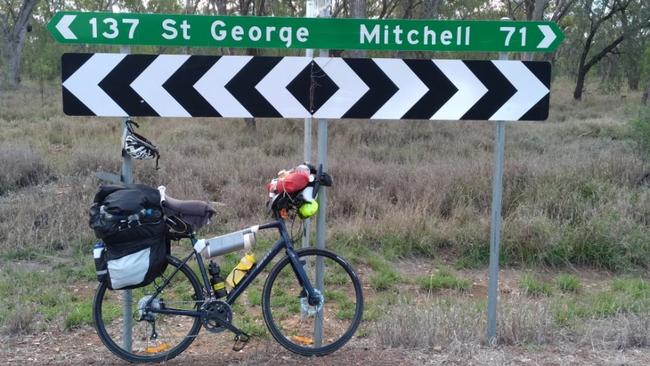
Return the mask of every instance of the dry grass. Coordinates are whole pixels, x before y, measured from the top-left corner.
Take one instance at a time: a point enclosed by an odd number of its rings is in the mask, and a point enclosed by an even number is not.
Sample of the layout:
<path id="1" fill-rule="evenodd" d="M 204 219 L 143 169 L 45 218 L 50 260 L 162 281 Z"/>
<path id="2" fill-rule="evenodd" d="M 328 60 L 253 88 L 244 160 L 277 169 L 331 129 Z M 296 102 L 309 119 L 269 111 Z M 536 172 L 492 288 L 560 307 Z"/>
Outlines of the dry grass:
<path id="1" fill-rule="evenodd" d="M 647 313 L 619 312 L 614 316 L 605 318 L 594 316 L 578 323 L 575 327 L 565 327 L 558 324 L 554 315 L 552 300 L 531 302 L 524 298 L 511 298 L 500 302 L 497 318 L 497 344 L 516 346 L 556 346 L 569 344 L 596 349 L 616 349 L 641 348 L 650 346 L 650 318 Z M 476 348 L 477 345 L 485 344 L 486 336 L 486 318 L 485 303 L 481 301 L 477 302 L 466 297 L 454 299 L 440 299 L 432 303 L 415 305 L 409 302 L 399 302 L 395 305 L 385 309 L 385 316 L 375 323 L 374 337 L 379 347 L 390 347 L 429 350 L 439 348 L 454 354 L 462 354 Z"/>
<path id="2" fill-rule="evenodd" d="M 29 145 L 23 144 L 8 143 L 0 146 L 0 155 L 2 159 L 0 163 L 0 171 L 3 173 L 0 176 L 0 196 L 5 193 L 14 190 L 37 185 L 46 182 L 50 177 L 50 169 L 45 160 L 43 154 L 33 150 Z"/>
<path id="3" fill-rule="evenodd" d="M 418 349 L 442 348 L 459 354 L 486 341 L 486 312 L 484 303 L 471 301 L 467 297 L 454 300 L 446 299 L 427 304 L 417 304 L 399 303 L 392 307 L 386 309 L 386 315 L 376 323 L 375 338 L 381 347 L 402 347 Z M 523 345 L 532 344 L 541 345 L 559 341 L 558 327 L 554 324 L 552 313 L 542 304 L 529 302 L 523 299 L 501 303 L 498 313 L 498 343 L 502 345 Z"/>
<path id="4" fill-rule="evenodd" d="M 635 156 L 626 123 L 633 99 L 593 95 L 580 105 L 571 100 L 564 81 L 554 83 L 551 118 L 548 123 L 513 123 L 508 125 L 503 210 L 503 258 L 506 263 L 564 265 L 568 263 L 587 264 L 615 270 L 650 267 L 650 245 L 643 245 L 643 238 L 650 235 L 650 192 L 638 184 L 647 167 Z M 377 122 L 343 120 L 330 123 L 329 163 L 336 184 L 331 190 L 328 211 L 330 245 L 339 247 L 360 245 L 387 250 L 399 256 L 419 255 L 436 256 L 442 250 L 451 251 L 463 266 L 484 266 L 487 262 L 492 165 L 493 131 L 492 123 L 407 121 Z M 57 87 L 48 86 L 42 103 L 26 103 L 37 87 L 28 85 L 2 101 L 0 142 L 3 164 L 14 167 L 2 180 L 6 193 L 0 197 L 0 252 L 43 246 L 56 249 L 85 244 L 92 239 L 85 227 L 85 212 L 97 182 L 92 176 L 97 170 L 118 171 L 120 126 L 119 119 L 61 116 Z M 161 170 L 154 170 L 152 162 L 135 162 L 136 181 L 168 185 L 171 196 L 225 202 L 211 232 L 228 231 L 266 218 L 264 185 L 277 171 L 302 161 L 302 120 L 258 120 L 256 130 L 247 129 L 242 120 L 216 119 L 139 119 L 142 132 L 162 149 Z"/>
<path id="5" fill-rule="evenodd" d="M 359 121 L 334 121 L 330 123 L 329 164 L 335 183 L 328 197 L 328 246 L 346 254 L 382 254 L 375 262 L 352 257 L 375 277 L 368 304 L 414 285 L 391 269 L 392 258 L 416 256 L 437 257 L 445 264 L 476 267 L 487 266 L 493 149 L 493 124 L 485 122 Z M 644 271 L 650 268 L 650 193 L 642 180 L 649 167 L 637 157 L 627 124 L 636 96 L 622 100 L 615 96 L 591 95 L 579 104 L 572 101 L 565 81 L 555 82 L 549 123 L 508 123 L 504 182 L 502 263 L 510 265 L 591 266 L 617 271 Z M 68 117 L 61 115 L 59 86 L 47 86 L 41 100 L 38 88 L 28 84 L 17 92 L 0 97 L 0 269 L 6 260 L 25 259 L 43 262 L 75 257 L 74 267 L 88 266 L 89 279 L 78 273 L 73 281 L 91 281 L 90 243 L 95 239 L 87 226 L 87 210 L 99 181 L 92 174 L 99 170 L 117 172 L 120 165 L 120 119 Z M 173 197 L 224 202 L 214 223 L 204 231 L 216 234 L 266 220 L 264 184 L 280 170 L 302 161 L 302 120 L 258 120 L 256 130 L 247 129 L 242 120 L 141 118 L 141 132 L 162 148 L 161 169 L 156 171 L 151 161 L 135 162 L 135 181 L 156 185 L 165 184 Z M 514 346 L 571 344 L 606 349 L 648 346 L 649 319 L 646 306 L 613 301 L 622 297 L 613 291 L 591 298 L 582 289 L 579 293 L 555 291 L 548 297 L 514 297 L 502 302 L 499 312 L 499 343 Z M 457 356 L 476 348 L 485 338 L 485 302 L 470 299 L 471 294 L 455 295 L 425 305 L 411 299 L 374 310 L 376 322 L 369 324 L 379 346 L 429 349 L 441 346 Z M 0 324 L 11 331 L 26 332 L 35 317 L 42 317 L 44 305 L 24 312 L 0 312 Z M 12 293 L 17 285 L 3 280 L 5 293 Z M 72 300 L 62 299 L 57 306 L 65 309 Z M 574 312 L 558 310 L 553 303 L 565 305 Z M 61 270 L 55 286 L 69 276 Z M 23 304 L 41 304 L 38 299 L 27 298 Z"/>

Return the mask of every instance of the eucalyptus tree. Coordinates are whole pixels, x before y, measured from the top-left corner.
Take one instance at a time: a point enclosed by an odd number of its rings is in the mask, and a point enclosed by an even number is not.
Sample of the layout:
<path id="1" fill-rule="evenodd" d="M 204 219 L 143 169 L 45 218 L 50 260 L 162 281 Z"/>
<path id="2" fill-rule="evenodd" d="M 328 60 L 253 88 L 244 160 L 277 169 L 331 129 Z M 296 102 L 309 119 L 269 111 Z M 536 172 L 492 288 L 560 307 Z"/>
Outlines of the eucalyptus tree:
<path id="1" fill-rule="evenodd" d="M 2 56 L 4 74 L 0 77 L 9 88 L 15 88 L 20 82 L 20 72 L 23 49 L 27 35 L 31 28 L 29 23 L 32 18 L 32 13 L 39 0 L 4 0 L 0 5 L 0 52 Z"/>
<path id="2" fill-rule="evenodd" d="M 576 27 L 571 31 L 571 36 L 579 50 L 578 60 L 576 70 L 576 84 L 573 95 L 575 100 L 581 100 L 587 75 L 592 68 L 608 55 L 614 52 L 619 52 L 619 47 L 623 41 L 636 35 L 650 27 L 650 3 L 645 0 L 581 0 L 576 8 Z"/>

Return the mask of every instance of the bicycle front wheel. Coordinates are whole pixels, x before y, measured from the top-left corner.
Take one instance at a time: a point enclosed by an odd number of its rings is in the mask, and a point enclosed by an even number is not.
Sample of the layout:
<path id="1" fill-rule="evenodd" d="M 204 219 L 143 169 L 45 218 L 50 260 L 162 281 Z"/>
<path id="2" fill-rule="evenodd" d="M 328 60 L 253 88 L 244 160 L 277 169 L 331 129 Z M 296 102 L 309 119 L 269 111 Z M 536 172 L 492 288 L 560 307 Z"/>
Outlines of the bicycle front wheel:
<path id="1" fill-rule="evenodd" d="M 263 315 L 267 326 L 273 337 L 283 346 L 292 352 L 307 356 L 322 356 L 337 350 L 350 340 L 362 320 L 363 302 L 362 287 L 357 275 L 347 262 L 334 253 L 326 250 L 309 248 L 296 251 L 301 267 L 307 275 L 311 284 L 317 291 L 317 298 L 310 302 L 288 257 L 281 259 L 270 272 L 263 289 L 262 304 Z"/>
<path id="2" fill-rule="evenodd" d="M 129 321 L 124 319 L 125 300 L 128 296 L 126 291 L 115 291 L 108 289 L 106 283 L 100 283 L 96 293 L 93 306 L 93 316 L 97 332 L 102 342 L 112 353 L 129 362 L 161 362 L 177 356 L 191 344 L 200 330 L 201 322 L 200 318 L 187 316 L 157 313 L 148 309 L 197 310 L 202 302 L 202 289 L 192 270 L 176 258 L 168 256 L 168 265 L 164 273 L 147 286 L 131 290 L 131 298 L 126 304 Z M 156 292 L 156 287 L 161 287 L 167 278 L 168 283 L 157 296 L 153 296 Z M 152 298 L 149 308 L 144 306 Z M 130 328 L 124 325 L 130 323 Z"/>

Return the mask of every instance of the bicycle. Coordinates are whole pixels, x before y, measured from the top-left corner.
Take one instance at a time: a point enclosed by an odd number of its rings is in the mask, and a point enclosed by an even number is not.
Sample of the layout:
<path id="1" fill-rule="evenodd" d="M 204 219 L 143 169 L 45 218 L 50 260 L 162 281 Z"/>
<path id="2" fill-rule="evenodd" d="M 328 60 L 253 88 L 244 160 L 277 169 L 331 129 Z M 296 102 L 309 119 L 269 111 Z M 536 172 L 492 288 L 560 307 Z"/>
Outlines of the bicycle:
<path id="1" fill-rule="evenodd" d="M 227 330 L 235 334 L 233 350 L 241 350 L 250 339 L 249 335 L 234 325 L 232 307 L 241 295 L 284 248 L 285 254 L 271 269 L 263 286 L 261 298 L 262 315 L 268 329 L 275 340 L 288 350 L 304 356 L 323 356 L 338 350 L 351 339 L 361 321 L 363 309 L 363 296 L 361 283 L 354 269 L 342 258 L 332 251 L 314 248 L 294 249 L 293 240 L 285 222 L 292 216 L 295 220 L 296 198 L 291 195 L 283 195 L 270 204 L 274 221 L 257 226 L 259 230 L 277 229 L 280 238 L 263 257 L 224 298 L 217 298 L 200 252 L 196 250 L 197 238 L 192 225 L 174 216 L 166 217 L 173 230 L 173 239 L 189 239 L 193 247 L 191 252 L 181 259 L 168 254 L 166 270 L 150 285 L 132 290 L 132 300 L 129 306 L 132 317 L 131 337 L 125 342 L 123 327 L 126 322 L 122 317 L 124 291 L 111 291 L 103 281 L 97 288 L 93 305 L 93 318 L 97 332 L 102 342 L 112 353 L 129 362 L 161 362 L 174 358 L 190 346 L 202 328 L 210 332 L 217 333 Z M 199 201 L 180 201 L 167 196 L 162 206 L 180 213 L 193 211 Z M 314 191 L 318 193 L 318 186 L 326 175 L 320 169 L 316 177 Z M 201 281 L 187 263 L 195 259 Z"/>

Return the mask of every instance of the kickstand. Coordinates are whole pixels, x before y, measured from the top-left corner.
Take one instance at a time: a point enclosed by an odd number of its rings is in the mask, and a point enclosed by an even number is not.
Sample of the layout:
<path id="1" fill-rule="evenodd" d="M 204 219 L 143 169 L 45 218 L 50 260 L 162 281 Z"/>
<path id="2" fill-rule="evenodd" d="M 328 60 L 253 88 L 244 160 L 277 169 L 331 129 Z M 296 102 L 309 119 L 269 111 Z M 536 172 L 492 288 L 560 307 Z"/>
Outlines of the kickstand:
<path id="1" fill-rule="evenodd" d="M 250 339 L 250 336 L 245 333 L 242 332 L 241 334 L 237 334 L 234 339 L 234 344 L 232 350 L 237 352 L 242 350 L 247 344 Z"/>

